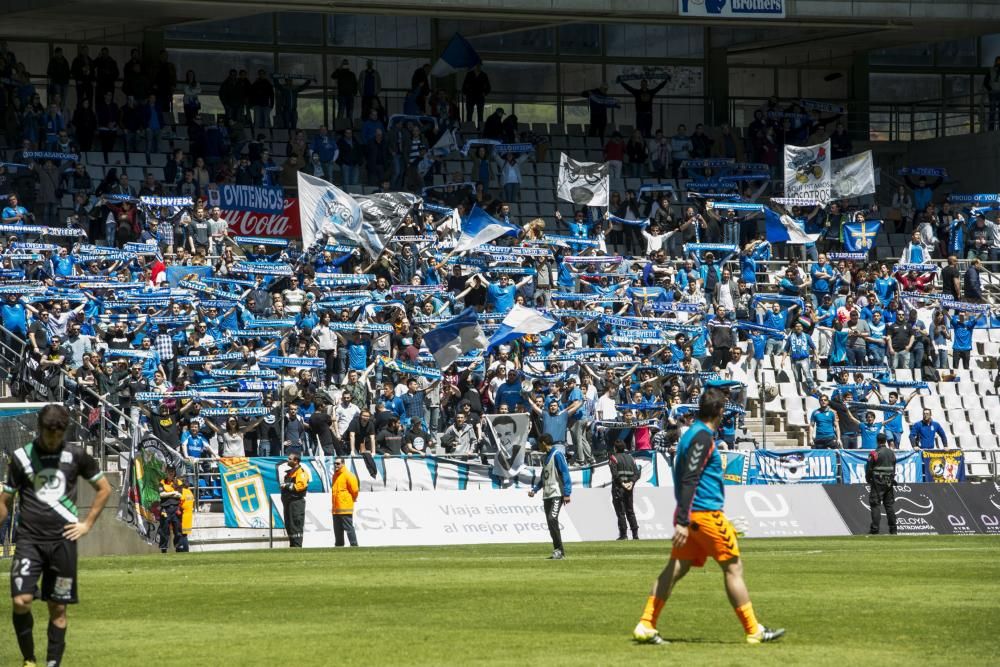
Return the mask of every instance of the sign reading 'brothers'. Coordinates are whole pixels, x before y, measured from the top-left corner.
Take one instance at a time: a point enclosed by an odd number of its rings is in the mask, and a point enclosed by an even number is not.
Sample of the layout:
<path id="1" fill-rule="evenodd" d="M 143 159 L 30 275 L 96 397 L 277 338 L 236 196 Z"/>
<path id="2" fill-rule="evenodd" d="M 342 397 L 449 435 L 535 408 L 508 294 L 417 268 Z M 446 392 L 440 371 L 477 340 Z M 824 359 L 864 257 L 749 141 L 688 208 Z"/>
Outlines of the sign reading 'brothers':
<path id="1" fill-rule="evenodd" d="M 785 17 L 785 0 L 680 0 L 680 15 L 690 16 L 730 18 L 753 18 L 772 19 Z"/>

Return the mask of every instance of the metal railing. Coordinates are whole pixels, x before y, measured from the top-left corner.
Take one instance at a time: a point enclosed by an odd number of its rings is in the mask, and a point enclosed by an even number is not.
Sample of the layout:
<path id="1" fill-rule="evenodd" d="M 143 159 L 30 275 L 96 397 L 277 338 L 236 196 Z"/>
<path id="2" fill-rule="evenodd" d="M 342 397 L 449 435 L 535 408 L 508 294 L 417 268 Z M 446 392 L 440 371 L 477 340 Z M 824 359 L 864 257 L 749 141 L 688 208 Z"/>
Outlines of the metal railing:
<path id="1" fill-rule="evenodd" d="M 28 343 L 0 324 L 0 374 L 8 384 L 8 391 L 13 391 L 18 384 L 21 388 L 21 395 L 17 398 L 35 398 L 42 401 L 64 403 L 70 412 L 71 428 L 70 440 L 75 438 L 85 445 L 89 445 L 104 471 L 119 471 L 114 456 L 130 452 L 134 429 L 140 428 L 138 422 L 92 389 L 77 383 L 70 389 L 66 382 L 70 374 L 65 368 L 60 368 L 59 383 L 52 389 L 46 387 L 46 392 L 41 392 L 36 379 L 30 378 Z M 141 437 L 157 440 L 171 449 L 176 449 L 147 431 Z M 116 437 L 109 437 L 112 431 L 125 433 Z M 83 412 L 82 407 L 87 407 L 87 413 Z"/>
<path id="2" fill-rule="evenodd" d="M 903 102 L 876 102 L 852 100 L 836 100 L 848 110 L 833 122 L 843 122 L 852 138 L 876 142 L 887 141 L 911 141 L 987 131 L 987 94 L 980 92 L 970 94 Z M 752 122 L 754 111 L 765 107 L 769 98 L 757 97 L 734 97 L 729 99 L 729 117 L 734 126 L 742 132 Z M 782 100 L 778 106 L 783 110 L 788 104 L 789 100 Z M 821 117 L 832 118 L 833 114 L 822 113 Z M 827 127 L 827 132 L 832 131 L 833 127 Z"/>

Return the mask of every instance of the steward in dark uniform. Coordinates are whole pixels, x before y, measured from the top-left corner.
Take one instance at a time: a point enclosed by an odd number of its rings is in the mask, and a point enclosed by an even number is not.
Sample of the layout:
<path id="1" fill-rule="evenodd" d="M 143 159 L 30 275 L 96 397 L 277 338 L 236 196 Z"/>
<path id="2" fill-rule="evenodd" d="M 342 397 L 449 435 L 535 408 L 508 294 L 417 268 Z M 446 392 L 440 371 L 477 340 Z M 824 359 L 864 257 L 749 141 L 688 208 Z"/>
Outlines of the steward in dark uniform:
<path id="1" fill-rule="evenodd" d="M 175 552 L 181 553 L 189 551 L 188 539 L 182 530 L 182 510 L 181 506 L 184 484 L 183 480 L 176 478 L 176 469 L 172 465 L 166 469 L 166 477 L 160 481 L 159 487 L 160 507 L 160 515 L 158 528 L 159 540 L 159 546 L 161 553 L 167 553 L 171 531 L 173 532 Z"/>
<path id="2" fill-rule="evenodd" d="M 611 489 L 613 506 L 617 517 L 619 533 L 618 540 L 627 540 L 626 518 L 634 540 L 638 538 L 638 525 L 633 506 L 633 498 L 634 486 L 640 475 L 639 469 L 633 457 L 625 451 L 625 443 L 621 440 L 617 440 L 614 444 L 614 452 L 609 458 L 609 465 L 612 476 L 612 485 Z"/>
<path id="3" fill-rule="evenodd" d="M 308 481 L 305 470 L 301 467 L 299 454 L 293 451 L 288 457 L 289 468 L 285 473 L 281 486 L 281 498 L 283 506 L 283 518 L 290 547 L 302 547 L 306 498 L 306 492 Z"/>
<path id="4" fill-rule="evenodd" d="M 889 534 L 893 535 L 897 533 L 896 517 L 894 510 L 894 480 L 896 457 L 894 453 L 887 445 L 887 439 L 884 433 L 879 433 L 877 437 L 877 449 L 871 452 L 865 467 L 866 480 L 870 487 L 869 503 L 871 514 L 871 521 L 870 534 L 878 534 L 881 518 L 880 505 L 884 505 L 888 524 Z"/>

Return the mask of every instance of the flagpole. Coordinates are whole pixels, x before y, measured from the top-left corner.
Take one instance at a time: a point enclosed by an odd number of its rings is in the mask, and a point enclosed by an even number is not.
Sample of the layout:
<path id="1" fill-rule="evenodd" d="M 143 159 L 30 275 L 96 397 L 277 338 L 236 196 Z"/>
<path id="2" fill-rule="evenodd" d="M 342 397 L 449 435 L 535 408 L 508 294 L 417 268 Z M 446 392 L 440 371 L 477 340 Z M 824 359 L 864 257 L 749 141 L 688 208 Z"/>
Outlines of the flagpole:
<path id="1" fill-rule="evenodd" d="M 758 378 L 758 394 L 761 400 L 762 416 L 762 439 L 761 448 L 767 450 L 767 438 L 766 419 L 767 411 L 766 404 L 767 400 L 766 395 L 766 388 L 763 383 L 763 364 L 758 364 L 757 372 Z"/>

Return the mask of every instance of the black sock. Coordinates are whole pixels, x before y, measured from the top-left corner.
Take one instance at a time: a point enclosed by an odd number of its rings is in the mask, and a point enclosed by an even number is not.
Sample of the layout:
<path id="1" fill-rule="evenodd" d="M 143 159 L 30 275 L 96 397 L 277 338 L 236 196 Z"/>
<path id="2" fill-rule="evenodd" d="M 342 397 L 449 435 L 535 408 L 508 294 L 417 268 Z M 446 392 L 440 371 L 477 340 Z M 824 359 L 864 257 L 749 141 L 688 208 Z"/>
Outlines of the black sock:
<path id="1" fill-rule="evenodd" d="M 24 659 L 34 661 L 35 657 L 34 651 L 33 628 L 33 617 L 30 611 L 24 614 L 13 613 L 13 624 L 16 637 Z"/>
<path id="2" fill-rule="evenodd" d="M 59 667 L 65 648 L 66 628 L 59 628 L 49 621 L 48 628 L 47 667 Z"/>

